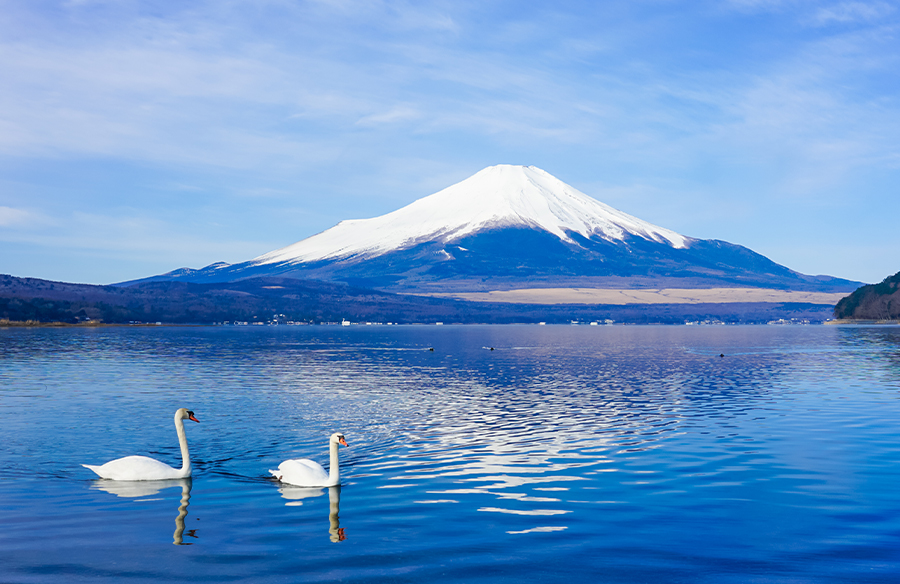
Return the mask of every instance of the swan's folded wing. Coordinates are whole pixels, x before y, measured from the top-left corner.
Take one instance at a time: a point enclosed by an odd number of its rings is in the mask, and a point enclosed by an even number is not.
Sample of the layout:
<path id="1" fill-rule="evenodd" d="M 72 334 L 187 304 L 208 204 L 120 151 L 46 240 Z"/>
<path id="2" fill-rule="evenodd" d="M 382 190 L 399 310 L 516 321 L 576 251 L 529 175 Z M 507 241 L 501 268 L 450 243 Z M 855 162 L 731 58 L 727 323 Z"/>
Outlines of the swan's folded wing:
<path id="1" fill-rule="evenodd" d="M 283 462 L 279 465 L 278 472 L 270 471 L 280 480 L 287 483 L 300 486 L 314 486 L 324 484 L 328 478 L 328 474 L 320 464 L 308 459 L 291 459 Z"/>
<path id="2" fill-rule="evenodd" d="M 82 465 L 90 469 L 103 478 L 118 480 L 155 480 L 180 478 L 181 471 L 149 457 L 141 456 L 130 456 L 117 459 L 100 466 Z"/>

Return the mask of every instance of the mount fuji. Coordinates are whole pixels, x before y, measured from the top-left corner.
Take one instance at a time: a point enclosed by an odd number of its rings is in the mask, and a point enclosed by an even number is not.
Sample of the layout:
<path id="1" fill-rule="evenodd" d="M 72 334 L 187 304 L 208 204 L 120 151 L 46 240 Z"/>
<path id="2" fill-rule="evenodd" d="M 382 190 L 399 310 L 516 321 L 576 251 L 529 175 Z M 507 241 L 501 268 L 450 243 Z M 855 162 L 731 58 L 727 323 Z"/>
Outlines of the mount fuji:
<path id="1" fill-rule="evenodd" d="M 151 281 L 227 282 L 255 277 L 282 277 L 335 281 L 395 292 L 441 293 L 560 287 L 627 288 L 722 288 L 750 287 L 823 292 L 850 292 L 861 283 L 825 276 L 808 276 L 794 271 L 744 247 L 723 241 L 688 237 L 614 209 L 533 166 L 498 165 L 486 168 L 465 180 L 390 213 L 370 219 L 342 221 L 334 227 L 293 244 L 238 264 L 217 263 L 198 270 L 186 268 L 122 285 Z"/>

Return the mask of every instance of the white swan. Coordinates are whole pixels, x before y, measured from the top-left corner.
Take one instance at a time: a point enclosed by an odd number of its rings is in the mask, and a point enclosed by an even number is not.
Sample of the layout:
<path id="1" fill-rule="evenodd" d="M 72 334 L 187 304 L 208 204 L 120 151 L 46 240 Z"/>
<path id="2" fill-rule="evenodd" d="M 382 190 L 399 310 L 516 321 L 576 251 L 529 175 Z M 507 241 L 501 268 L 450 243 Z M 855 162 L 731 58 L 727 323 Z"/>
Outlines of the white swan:
<path id="1" fill-rule="evenodd" d="M 330 438 L 330 465 L 328 474 L 320 464 L 308 459 L 290 459 L 281 463 L 277 470 L 268 471 L 280 481 L 293 485 L 307 487 L 329 487 L 339 485 L 339 465 L 338 444 L 349 447 L 342 433 L 333 433 Z"/>
<path id="2" fill-rule="evenodd" d="M 185 432 L 182 420 L 187 419 L 198 422 L 192 411 L 182 408 L 176 411 L 174 420 L 181 450 L 183 463 L 180 469 L 173 468 L 157 460 L 143 456 L 129 456 L 111 461 L 99 466 L 83 464 L 83 466 L 93 471 L 102 478 L 123 481 L 140 481 L 174 479 L 186 478 L 191 476 L 192 471 Z"/>

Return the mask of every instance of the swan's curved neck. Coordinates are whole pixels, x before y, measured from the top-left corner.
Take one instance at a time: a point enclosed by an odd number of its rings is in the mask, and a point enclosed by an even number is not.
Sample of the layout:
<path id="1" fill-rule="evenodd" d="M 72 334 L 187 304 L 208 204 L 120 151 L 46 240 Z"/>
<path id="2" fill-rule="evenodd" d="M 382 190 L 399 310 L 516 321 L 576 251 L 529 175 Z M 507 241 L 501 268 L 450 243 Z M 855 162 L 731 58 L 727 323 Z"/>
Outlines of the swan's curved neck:
<path id="1" fill-rule="evenodd" d="M 330 442 L 330 453 L 329 476 L 329 485 L 338 485 L 340 480 L 339 471 L 339 445 L 335 442 Z"/>
<path id="2" fill-rule="evenodd" d="M 191 475 L 192 470 L 186 435 L 182 419 L 179 417 L 175 419 L 175 424 L 180 446 L 183 463 L 181 469 L 182 477 L 186 477 Z"/>

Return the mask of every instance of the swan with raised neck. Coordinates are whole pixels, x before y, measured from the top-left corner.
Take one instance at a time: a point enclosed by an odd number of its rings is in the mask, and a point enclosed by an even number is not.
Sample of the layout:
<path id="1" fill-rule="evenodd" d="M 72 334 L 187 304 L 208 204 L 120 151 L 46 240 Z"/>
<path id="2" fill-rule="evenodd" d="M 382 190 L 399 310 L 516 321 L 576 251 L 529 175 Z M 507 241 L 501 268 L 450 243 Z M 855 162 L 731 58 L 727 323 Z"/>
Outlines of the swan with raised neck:
<path id="1" fill-rule="evenodd" d="M 309 487 L 328 487 L 340 485 L 339 454 L 339 445 L 350 447 L 342 433 L 338 432 L 330 435 L 329 442 L 330 463 L 328 472 L 319 464 L 309 459 L 290 459 L 282 462 L 276 470 L 268 471 L 280 481 L 291 485 Z"/>
<path id="2" fill-rule="evenodd" d="M 182 465 L 180 469 L 172 467 L 155 459 L 140 455 L 129 456 L 114 460 L 101 465 L 81 465 L 93 471 L 102 478 L 107 479 L 125 481 L 136 481 L 177 479 L 191 477 L 192 469 L 183 420 L 188 419 L 199 423 L 193 412 L 184 408 L 180 408 L 175 413 L 174 420 L 182 457 Z"/>

